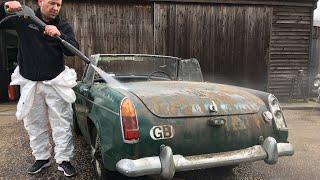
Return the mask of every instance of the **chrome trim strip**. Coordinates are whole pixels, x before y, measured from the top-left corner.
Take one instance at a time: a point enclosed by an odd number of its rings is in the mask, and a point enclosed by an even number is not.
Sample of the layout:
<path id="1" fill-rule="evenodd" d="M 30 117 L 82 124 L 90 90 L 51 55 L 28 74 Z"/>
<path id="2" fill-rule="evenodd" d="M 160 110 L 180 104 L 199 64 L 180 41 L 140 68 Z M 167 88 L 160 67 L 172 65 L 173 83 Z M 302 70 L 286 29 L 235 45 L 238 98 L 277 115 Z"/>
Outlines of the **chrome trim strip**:
<path id="1" fill-rule="evenodd" d="M 99 57 L 97 58 L 104 57 L 125 57 L 123 56 L 130 57 L 150 57 L 165 58 L 169 58 L 178 60 L 182 60 L 182 59 L 177 57 L 171 56 L 160 55 L 144 54 L 96 54 L 91 56 L 95 57 Z"/>
<path id="2" fill-rule="evenodd" d="M 93 101 L 92 101 L 86 97 L 79 93 L 75 91 L 75 93 L 81 96 L 83 97 L 81 98 L 83 98 L 95 105 L 99 107 L 112 113 L 118 116 L 119 116 L 119 113 L 112 111 L 112 110 L 105 107 L 96 103 Z"/>

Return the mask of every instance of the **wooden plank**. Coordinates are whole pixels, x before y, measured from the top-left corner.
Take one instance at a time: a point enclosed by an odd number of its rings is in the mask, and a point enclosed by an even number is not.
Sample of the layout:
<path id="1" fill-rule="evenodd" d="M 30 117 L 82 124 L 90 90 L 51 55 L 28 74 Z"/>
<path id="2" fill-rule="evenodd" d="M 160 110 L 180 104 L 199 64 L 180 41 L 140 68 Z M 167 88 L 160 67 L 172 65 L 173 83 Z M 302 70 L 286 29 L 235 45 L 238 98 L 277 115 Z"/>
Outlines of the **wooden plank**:
<path id="1" fill-rule="evenodd" d="M 315 1 L 312 0 L 308 1 L 282 1 L 276 0 L 278 1 L 267 0 L 263 1 L 251 0 L 150 0 L 148 1 L 159 2 L 169 2 L 188 3 L 205 3 L 224 4 L 231 4 L 258 5 L 265 5 L 284 6 L 305 6 L 310 7 L 314 6 L 315 2 Z"/>
<path id="2" fill-rule="evenodd" d="M 299 31 L 293 32 L 292 31 L 290 32 L 286 31 L 288 32 L 283 31 L 281 32 L 277 32 L 273 31 L 272 34 L 276 36 L 306 36 L 310 35 L 310 31 L 308 32 L 303 32 Z"/>
<path id="3" fill-rule="evenodd" d="M 291 84 L 287 81 L 283 81 L 279 79 L 285 76 L 289 78 L 295 77 L 298 71 L 299 70 L 303 69 L 307 75 L 309 71 L 310 40 L 311 30 L 310 25 L 312 21 L 311 12 L 311 8 L 283 7 L 274 7 L 273 16 L 273 29 L 271 34 L 270 51 L 269 72 L 268 76 L 269 78 L 268 87 L 268 91 L 269 91 L 282 98 L 289 98 L 284 96 L 281 92 L 289 92 L 291 89 Z M 296 92 L 292 92 L 293 94 L 298 93 Z M 305 81 L 305 86 L 307 84 Z"/>
<path id="4" fill-rule="evenodd" d="M 257 8 L 248 6 L 216 6 L 192 4 L 172 4 L 160 3 L 155 5 L 155 35 L 156 39 L 155 52 L 185 58 L 197 58 L 200 62 L 205 80 L 210 81 L 220 80 L 219 76 L 223 76 L 230 81 L 239 85 L 245 83 L 252 84 L 266 82 L 267 70 L 265 65 L 268 58 L 268 50 L 270 33 L 271 13 L 271 8 L 261 7 Z M 258 89 L 263 89 L 264 85 L 259 85 Z M 258 74 L 254 78 L 252 74 Z"/>
<path id="5" fill-rule="evenodd" d="M 307 48 L 310 46 L 307 44 L 274 44 L 273 46 L 274 48 L 281 47 L 279 48 L 284 48 L 288 47 L 289 49 L 289 47 L 294 48 L 298 47 L 303 48 Z"/>
<path id="6" fill-rule="evenodd" d="M 302 29 L 301 27 L 301 29 L 295 28 L 286 28 L 286 29 L 274 27 L 272 30 L 272 32 L 306 32 L 310 33 L 310 31 L 311 31 L 309 27 L 306 27 Z"/>
<path id="7" fill-rule="evenodd" d="M 305 44 L 309 45 L 310 41 L 307 39 L 303 40 L 299 39 L 272 39 L 271 42 L 272 45 L 278 45 L 282 44 L 282 45 L 284 44 L 289 45 L 287 44 L 294 45 L 298 44 L 307 45 Z"/>
<path id="8" fill-rule="evenodd" d="M 305 52 L 309 50 L 309 47 L 274 47 L 270 48 L 271 51 L 278 52 L 284 52 L 282 51 L 290 52 L 292 51 L 297 52 L 301 52 L 299 51 Z"/>
<path id="9" fill-rule="evenodd" d="M 280 24 L 294 24 L 309 25 L 310 23 L 310 21 L 303 20 L 297 19 L 299 20 L 275 20 L 275 22 L 273 23 Z"/>

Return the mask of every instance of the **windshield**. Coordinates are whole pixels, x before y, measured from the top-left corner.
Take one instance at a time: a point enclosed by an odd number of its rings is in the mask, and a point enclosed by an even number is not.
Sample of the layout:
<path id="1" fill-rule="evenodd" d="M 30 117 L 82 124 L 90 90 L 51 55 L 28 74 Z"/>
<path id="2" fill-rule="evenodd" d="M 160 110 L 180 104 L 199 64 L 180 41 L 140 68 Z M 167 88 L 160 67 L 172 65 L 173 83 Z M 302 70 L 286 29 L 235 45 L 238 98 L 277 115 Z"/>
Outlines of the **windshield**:
<path id="1" fill-rule="evenodd" d="M 137 55 L 101 55 L 97 58 L 98 60 L 97 66 L 106 72 L 110 74 L 119 80 L 127 81 L 138 80 L 138 79 L 143 80 L 173 80 L 177 79 L 177 74 L 178 62 L 179 58 L 177 58 L 166 56 Z M 95 73 L 94 80 L 99 80 L 101 78 L 98 73 Z"/>

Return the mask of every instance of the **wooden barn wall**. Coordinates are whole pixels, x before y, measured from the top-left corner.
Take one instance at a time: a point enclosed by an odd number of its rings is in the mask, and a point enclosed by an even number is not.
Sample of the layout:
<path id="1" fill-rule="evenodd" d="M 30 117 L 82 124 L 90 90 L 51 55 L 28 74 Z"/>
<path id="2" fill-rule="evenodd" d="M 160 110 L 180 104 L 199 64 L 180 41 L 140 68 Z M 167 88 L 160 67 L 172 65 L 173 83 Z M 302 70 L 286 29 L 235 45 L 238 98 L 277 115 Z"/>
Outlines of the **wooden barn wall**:
<path id="1" fill-rule="evenodd" d="M 310 68 L 311 73 L 311 77 L 313 77 L 317 74 L 320 73 L 320 27 L 315 27 L 317 26 L 313 27 L 312 40 L 311 61 L 311 70 Z"/>
<path id="2" fill-rule="evenodd" d="M 150 0 L 148 1 L 159 2 L 168 2 L 172 3 L 176 2 L 181 3 L 204 3 L 227 4 L 231 4 L 244 5 L 242 4 L 249 5 L 268 5 L 268 6 L 272 5 L 276 5 L 295 6 L 307 6 L 311 7 L 316 1 L 317 0 Z M 104 0 L 99 0 L 102 1 L 106 1 Z M 87 1 L 89 0 L 85 0 Z"/>
<path id="3" fill-rule="evenodd" d="M 297 70 L 302 69 L 309 73 L 308 65 L 310 50 L 312 7 L 294 6 L 249 5 L 202 3 L 185 3 L 144 1 L 143 3 L 113 2 L 94 1 L 90 2 L 86 1 L 77 2 L 71 1 L 64 1 L 62 16 L 67 18 L 75 30 L 76 36 L 80 44 L 80 49 L 87 55 L 99 53 L 140 53 L 170 55 L 185 58 L 197 58 L 200 62 L 205 80 L 233 84 L 272 92 L 281 98 L 287 98 L 291 87 L 290 78 L 296 75 Z M 68 58 L 67 64 L 75 68 L 80 78 L 84 65 L 78 58 Z M 34 5 L 36 1 L 26 1 L 30 4 Z"/>
<path id="4" fill-rule="evenodd" d="M 207 4 L 173 4 L 157 3 L 155 6 L 155 53 L 187 58 L 196 57 L 199 61 L 206 81 L 222 82 L 265 90 L 267 79 L 267 70 L 266 65 L 268 56 L 272 11 L 271 7 L 255 6 L 217 5 Z"/>
<path id="5" fill-rule="evenodd" d="M 80 50 L 87 55 L 108 53 L 109 54 L 115 53 L 119 54 L 123 53 L 128 54 L 132 53 L 143 54 L 153 53 L 153 3 L 145 3 L 141 4 L 137 3 L 105 3 L 101 2 L 97 3 L 83 2 L 80 3 L 67 1 L 63 3 L 63 7 L 61 11 L 61 16 L 67 19 L 73 27 L 78 41 L 80 45 Z M 81 77 L 84 67 L 84 63 L 78 58 L 67 58 L 66 63 L 70 66 L 76 69 L 78 74 L 78 78 Z M 36 8 L 37 7 L 33 0 L 26 3 Z"/>
<path id="6" fill-rule="evenodd" d="M 175 56 L 185 58 L 197 58 L 200 62 L 205 80 L 219 82 L 227 83 L 265 90 L 267 81 L 267 72 L 266 65 L 268 54 L 272 11 L 271 7 L 246 5 L 201 4 L 189 3 L 183 4 L 161 3 L 103 3 L 99 2 L 91 3 L 86 2 L 76 3 L 65 1 L 61 14 L 61 16 L 67 18 L 74 28 L 76 36 L 80 44 L 80 49 L 87 55 L 99 53 L 140 53 L 157 54 Z M 68 58 L 67 64 L 76 69 L 78 73 L 78 77 L 80 77 L 85 63 L 79 63 L 79 58 Z M 36 7 L 34 1 L 31 6 Z"/>
<path id="7" fill-rule="evenodd" d="M 275 94 L 282 99 L 288 99 L 290 92 L 295 85 L 291 79 L 296 77 L 298 70 L 304 70 L 304 73 L 307 77 L 309 73 L 309 62 L 311 34 L 311 28 L 312 8 L 305 7 L 285 7 L 280 6 L 273 8 L 272 32 L 271 34 L 270 51 L 269 70 L 268 74 L 269 78 L 268 87 L 268 91 Z M 304 87 L 307 88 L 308 79 L 304 78 Z M 294 94 L 297 90 L 293 88 Z"/>

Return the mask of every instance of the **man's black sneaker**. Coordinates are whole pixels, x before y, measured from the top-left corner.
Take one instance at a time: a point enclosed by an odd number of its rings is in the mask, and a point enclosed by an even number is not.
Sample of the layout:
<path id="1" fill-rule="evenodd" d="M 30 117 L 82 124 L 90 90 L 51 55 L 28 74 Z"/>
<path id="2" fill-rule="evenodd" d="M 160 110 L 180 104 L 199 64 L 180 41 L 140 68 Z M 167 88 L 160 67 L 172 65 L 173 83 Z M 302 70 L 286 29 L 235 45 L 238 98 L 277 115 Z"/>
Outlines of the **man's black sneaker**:
<path id="1" fill-rule="evenodd" d="M 30 174 L 34 174 L 38 173 L 44 168 L 49 167 L 51 163 L 49 159 L 45 160 L 36 160 L 34 164 L 28 169 L 28 173 Z"/>
<path id="2" fill-rule="evenodd" d="M 58 164 L 58 169 L 59 171 L 63 171 L 65 176 L 70 177 L 75 175 L 76 173 L 75 169 L 71 164 L 71 163 L 67 161 L 64 161 L 60 164 Z"/>

